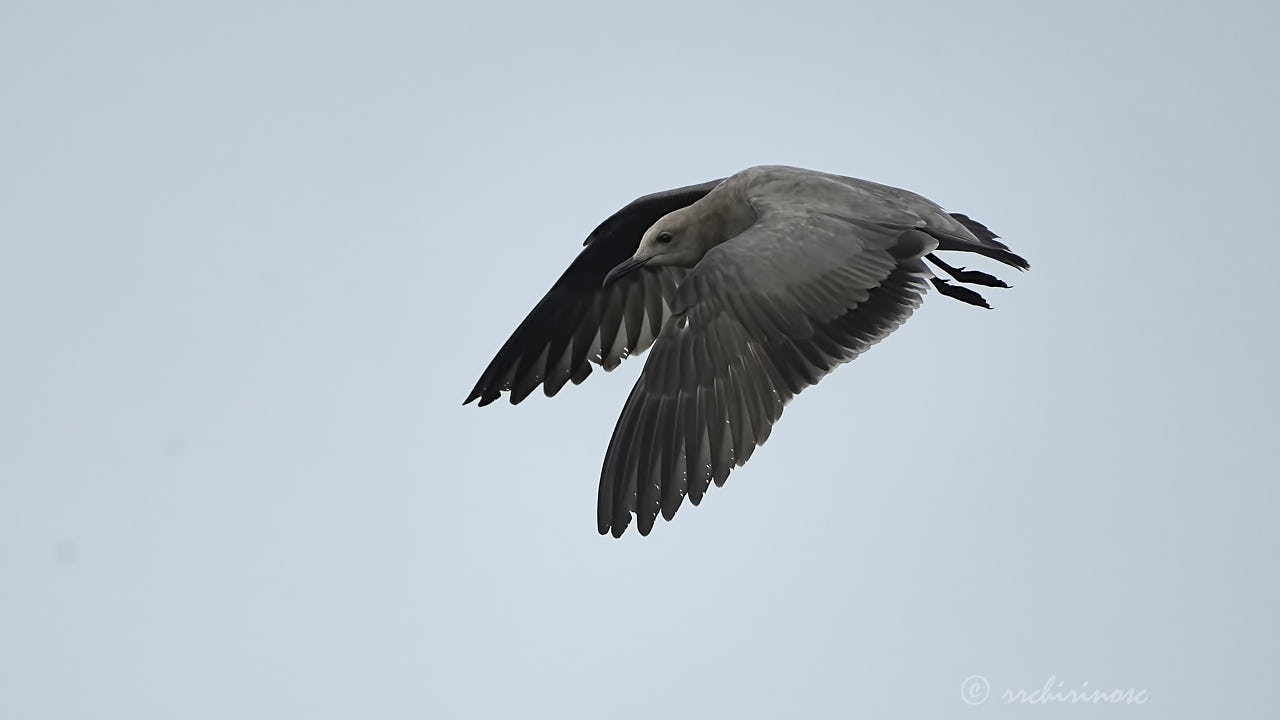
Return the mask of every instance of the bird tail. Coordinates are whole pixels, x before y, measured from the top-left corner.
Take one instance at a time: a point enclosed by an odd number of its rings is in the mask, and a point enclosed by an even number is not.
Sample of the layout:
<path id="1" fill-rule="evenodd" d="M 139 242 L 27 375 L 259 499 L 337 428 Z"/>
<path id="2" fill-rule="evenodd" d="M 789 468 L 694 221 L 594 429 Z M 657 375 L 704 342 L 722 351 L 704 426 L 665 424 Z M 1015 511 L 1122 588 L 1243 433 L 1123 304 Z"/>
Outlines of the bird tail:
<path id="1" fill-rule="evenodd" d="M 938 232 L 930 233 L 938 240 L 937 251 L 973 252 L 988 257 L 1020 270 L 1029 270 L 1029 264 L 1025 259 L 1009 250 L 1008 246 L 998 240 L 997 235 L 984 225 L 962 214 L 954 213 L 950 216 L 966 229 L 971 237 L 955 232 Z M 930 281 L 940 293 L 973 305 L 985 308 L 991 307 L 982 295 L 963 284 L 1000 288 L 1009 288 L 1005 282 L 985 272 L 953 267 L 935 253 L 930 253 L 924 258 L 962 285 L 953 285 L 945 278 L 933 277 Z"/>
<path id="2" fill-rule="evenodd" d="M 1008 246 L 998 240 L 998 236 L 983 224 L 961 213 L 951 213 L 950 215 L 978 239 L 978 243 L 947 236 L 937 236 L 939 243 L 937 250 L 944 251 L 972 252 L 980 254 L 1021 270 L 1029 270 L 1029 262 L 1011 251 Z"/>

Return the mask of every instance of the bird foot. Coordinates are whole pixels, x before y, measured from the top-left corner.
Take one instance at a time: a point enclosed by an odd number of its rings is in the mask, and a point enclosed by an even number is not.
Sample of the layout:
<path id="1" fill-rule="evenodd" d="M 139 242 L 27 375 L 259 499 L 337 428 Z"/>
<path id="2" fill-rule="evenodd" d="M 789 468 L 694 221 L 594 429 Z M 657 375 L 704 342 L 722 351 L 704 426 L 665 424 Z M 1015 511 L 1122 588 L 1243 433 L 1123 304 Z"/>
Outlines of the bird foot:
<path id="1" fill-rule="evenodd" d="M 930 280 L 937 290 L 944 295 L 960 300 L 969 304 L 989 309 L 991 308 L 987 301 L 977 292 L 965 287 L 956 285 L 951 285 L 947 280 L 939 278 L 931 278 Z"/>

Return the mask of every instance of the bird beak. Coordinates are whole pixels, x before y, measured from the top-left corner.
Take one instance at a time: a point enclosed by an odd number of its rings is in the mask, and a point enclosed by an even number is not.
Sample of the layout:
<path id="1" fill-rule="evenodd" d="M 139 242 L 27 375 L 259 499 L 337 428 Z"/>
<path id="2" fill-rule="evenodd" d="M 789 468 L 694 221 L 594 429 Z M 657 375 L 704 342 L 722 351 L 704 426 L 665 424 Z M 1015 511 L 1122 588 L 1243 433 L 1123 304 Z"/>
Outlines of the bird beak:
<path id="1" fill-rule="evenodd" d="M 603 280 L 602 287 L 607 287 L 622 277 L 631 273 L 647 264 L 651 258 L 639 258 L 632 257 L 617 265 L 607 273 Z"/>

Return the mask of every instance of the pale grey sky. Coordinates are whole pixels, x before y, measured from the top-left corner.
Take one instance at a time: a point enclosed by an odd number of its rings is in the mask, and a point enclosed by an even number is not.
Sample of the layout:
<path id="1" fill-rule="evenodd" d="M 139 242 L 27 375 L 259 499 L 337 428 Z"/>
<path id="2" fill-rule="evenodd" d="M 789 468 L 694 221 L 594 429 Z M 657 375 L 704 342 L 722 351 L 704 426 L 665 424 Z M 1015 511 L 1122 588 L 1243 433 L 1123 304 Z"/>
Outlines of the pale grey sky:
<path id="1" fill-rule="evenodd" d="M 5 3 L 0 13 L 0 369 L 0 717 L 7 719 L 597 717 L 1272 717 L 1280 697 L 1277 483 L 1272 453 L 1280 424 L 1272 271 L 1280 260 L 1272 214 L 1280 188 L 1278 5 L 1258 3 L 363 3 Z M 459 405 L 487 361 L 604 217 L 637 195 L 720 176 L 760 162 L 807 166 L 907 187 L 988 224 L 1034 265 L 985 312 L 933 294 L 901 331 L 793 402 L 767 444 L 725 485 L 649 537 L 599 538 L 594 519 L 597 474 L 614 422 L 642 362 L 517 407 Z M 1145 690 L 1143 706 L 1009 705 L 1000 693 L 1045 686 Z M 990 699 L 970 708 L 960 686 L 974 674 L 989 682 Z"/>

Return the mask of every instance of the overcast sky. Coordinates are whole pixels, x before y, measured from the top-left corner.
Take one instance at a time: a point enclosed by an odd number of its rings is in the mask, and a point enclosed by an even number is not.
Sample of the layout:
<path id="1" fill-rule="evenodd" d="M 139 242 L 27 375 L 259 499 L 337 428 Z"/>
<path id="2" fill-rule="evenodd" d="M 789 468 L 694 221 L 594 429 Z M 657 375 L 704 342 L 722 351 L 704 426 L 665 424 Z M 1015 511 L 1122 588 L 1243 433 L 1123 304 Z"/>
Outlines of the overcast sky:
<path id="1" fill-rule="evenodd" d="M 590 717 L 594 718 L 1273 717 L 1280 669 L 1277 492 L 1277 197 L 1280 193 L 1280 4 L 1254 3 L 432 3 L 4 3 L 0 23 L 0 718 L 14 719 Z M 797 398 L 748 466 L 648 537 L 600 538 L 595 529 L 596 482 L 609 435 L 642 360 L 522 405 L 460 406 L 485 364 L 606 216 L 636 196 L 768 163 L 800 165 L 906 187 L 988 224 L 1033 264 L 984 311 L 934 294 L 899 332 Z M 1044 688 L 1143 692 L 1143 705 L 1027 707 L 1002 695 Z"/>

